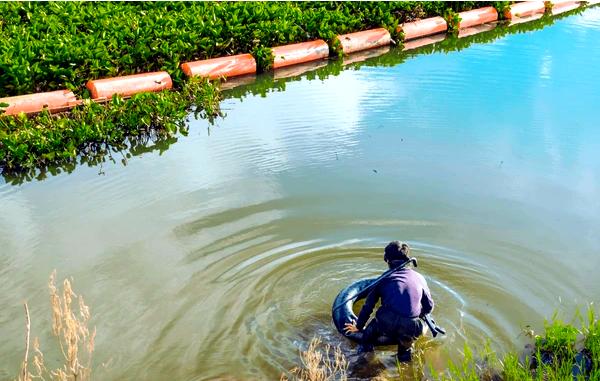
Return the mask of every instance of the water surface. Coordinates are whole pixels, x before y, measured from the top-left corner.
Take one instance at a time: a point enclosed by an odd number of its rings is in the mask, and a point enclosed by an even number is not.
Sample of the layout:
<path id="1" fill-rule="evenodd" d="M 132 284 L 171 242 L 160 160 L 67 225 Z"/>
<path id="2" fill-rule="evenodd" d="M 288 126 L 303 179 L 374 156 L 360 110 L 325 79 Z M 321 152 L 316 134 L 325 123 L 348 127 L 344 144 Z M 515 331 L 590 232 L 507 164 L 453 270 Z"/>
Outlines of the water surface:
<path id="1" fill-rule="evenodd" d="M 95 357 L 98 379 L 196 380 L 225 379 L 274 379 L 297 363 L 297 353 L 316 335 L 350 353 L 353 346 L 338 336 L 330 320 L 330 306 L 338 291 L 354 280 L 383 272 L 382 247 L 392 238 L 409 241 L 436 300 L 435 318 L 450 332 L 445 338 L 418 343 L 428 349 L 425 359 L 439 369 L 461 349 L 466 338 L 479 343 L 489 337 L 498 351 L 510 350 L 525 342 L 520 329 L 528 324 L 537 329 L 556 310 L 571 318 L 574 307 L 597 301 L 600 238 L 600 131 L 596 117 L 600 98 L 600 8 L 561 20 L 540 31 L 506 35 L 487 44 L 474 42 L 460 51 L 408 54 L 392 51 L 377 59 L 388 65 L 357 65 L 322 77 L 307 75 L 269 85 L 286 91 L 264 91 L 265 78 L 247 88 L 242 99 L 230 93 L 222 105 L 228 115 L 213 125 L 192 119 L 189 134 L 162 153 L 152 152 L 128 159 L 127 165 L 80 166 L 72 172 L 17 186 L 0 184 L 0 379 L 13 379 L 22 357 L 24 326 L 22 302 L 27 299 L 32 313 L 32 334 L 41 336 L 49 361 L 57 356 L 49 338 L 50 316 L 45 285 L 53 268 L 61 277 L 70 276 L 91 307 L 98 332 Z M 378 356 L 394 372 L 390 361 L 393 347 Z"/>

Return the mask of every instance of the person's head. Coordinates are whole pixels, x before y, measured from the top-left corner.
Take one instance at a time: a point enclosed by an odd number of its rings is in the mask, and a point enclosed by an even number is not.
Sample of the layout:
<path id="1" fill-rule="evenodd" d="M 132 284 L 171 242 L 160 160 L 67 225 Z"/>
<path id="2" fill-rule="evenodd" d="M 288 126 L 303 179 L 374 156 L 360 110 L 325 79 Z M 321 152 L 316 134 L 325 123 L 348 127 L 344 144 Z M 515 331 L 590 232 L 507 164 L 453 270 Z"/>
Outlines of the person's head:
<path id="1" fill-rule="evenodd" d="M 410 256 L 410 247 L 405 243 L 398 241 L 392 241 L 385 247 L 384 252 L 384 259 L 390 267 L 395 267 L 397 263 L 401 263 L 409 260 Z"/>

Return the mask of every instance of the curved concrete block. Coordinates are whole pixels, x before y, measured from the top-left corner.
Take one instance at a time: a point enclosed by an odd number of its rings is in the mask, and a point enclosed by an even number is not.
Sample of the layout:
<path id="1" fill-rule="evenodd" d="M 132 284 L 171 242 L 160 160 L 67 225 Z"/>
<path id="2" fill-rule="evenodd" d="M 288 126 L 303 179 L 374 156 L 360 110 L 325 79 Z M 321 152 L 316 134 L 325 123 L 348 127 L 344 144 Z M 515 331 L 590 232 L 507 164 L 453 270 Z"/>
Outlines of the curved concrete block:
<path id="1" fill-rule="evenodd" d="M 540 13 L 544 14 L 545 10 L 545 5 L 544 1 L 528 1 L 512 4 L 505 12 L 505 18 L 509 19 L 527 17 Z"/>
<path id="2" fill-rule="evenodd" d="M 459 24 L 459 28 L 467 28 L 499 20 L 498 19 L 498 13 L 495 8 L 490 6 L 491 7 L 486 7 L 463 12 L 459 13 L 461 20 Z"/>
<path id="3" fill-rule="evenodd" d="M 316 40 L 307 42 L 274 47 L 272 50 L 274 57 L 274 61 L 273 68 L 275 69 L 292 65 L 323 59 L 329 57 L 329 46 L 324 40 Z"/>
<path id="4" fill-rule="evenodd" d="M 383 28 L 379 28 L 370 30 L 342 35 L 338 35 L 337 37 L 342 47 L 343 52 L 347 54 L 363 50 L 375 48 L 391 44 L 391 37 L 388 31 Z"/>
<path id="5" fill-rule="evenodd" d="M 444 18 L 440 17 L 434 17 L 425 19 L 412 22 L 405 23 L 399 26 L 397 30 L 404 32 L 404 41 L 407 41 L 435 34 L 442 33 L 447 31 L 447 24 Z"/>
<path id="6" fill-rule="evenodd" d="M 256 73 L 256 62 L 254 58 L 251 54 L 242 54 L 238 55 L 217 58 L 190 62 L 181 64 L 181 68 L 187 76 L 197 76 L 206 77 L 210 79 L 214 79 L 222 77 L 231 77 Z"/>
<path id="7" fill-rule="evenodd" d="M 126 97 L 139 93 L 148 92 L 155 92 L 172 88 L 172 81 L 170 76 L 166 71 L 147 73 L 88 81 L 86 85 L 92 96 L 92 99 L 109 98 L 116 94 Z"/>
<path id="8" fill-rule="evenodd" d="M 82 103 L 77 100 L 75 95 L 72 91 L 66 90 L 59 90 L 50 92 L 31 94 L 4 98 L 0 98 L 0 103 L 7 103 L 9 106 L 3 110 L 5 110 L 5 115 L 15 115 L 23 112 L 27 114 L 31 114 L 40 112 L 46 108 L 51 112 L 56 112 L 65 111 Z"/>

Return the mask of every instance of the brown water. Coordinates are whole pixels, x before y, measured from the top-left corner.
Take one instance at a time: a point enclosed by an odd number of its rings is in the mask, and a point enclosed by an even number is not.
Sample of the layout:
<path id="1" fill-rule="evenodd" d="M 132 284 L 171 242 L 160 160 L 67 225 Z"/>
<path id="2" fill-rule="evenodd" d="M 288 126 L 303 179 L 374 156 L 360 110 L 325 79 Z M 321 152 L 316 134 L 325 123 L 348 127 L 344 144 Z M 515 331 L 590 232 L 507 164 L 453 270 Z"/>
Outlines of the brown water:
<path id="1" fill-rule="evenodd" d="M 151 380 L 278 379 L 281 372 L 297 364 L 299 351 L 316 335 L 350 353 L 354 347 L 337 334 L 330 319 L 331 303 L 340 289 L 359 278 L 383 272 L 382 247 L 391 239 L 408 240 L 437 301 L 435 317 L 448 331 L 446 338 L 420 341 L 419 346 L 428 348 L 425 361 L 440 369 L 448 358 L 456 358 L 466 338 L 479 343 L 490 337 L 493 347 L 503 352 L 523 345 L 522 326 L 542 327 L 544 319 L 557 310 L 570 319 L 575 307 L 598 301 L 600 285 L 596 272 L 600 263 L 600 131 L 596 114 L 600 99 L 600 10 L 596 7 L 536 32 L 509 35 L 487 44 L 473 44 L 462 51 L 406 56 L 402 65 L 354 67 L 321 80 L 306 76 L 285 84 L 285 91 L 227 99 L 222 104 L 228 115 L 214 126 L 192 120 L 191 132 L 161 154 L 154 152 L 131 158 L 126 166 L 80 167 L 73 172 L 18 186 L 0 184 L 0 379 L 13 379 L 23 354 L 24 324 L 22 302 L 27 299 L 33 316 L 33 335 L 40 335 L 49 361 L 57 355 L 49 345 L 50 313 L 45 285 L 53 268 L 61 277 L 70 276 L 91 307 L 98 332 L 95 357 L 97 380 L 139 379 Z M 377 355 L 393 375 L 392 347 Z"/>

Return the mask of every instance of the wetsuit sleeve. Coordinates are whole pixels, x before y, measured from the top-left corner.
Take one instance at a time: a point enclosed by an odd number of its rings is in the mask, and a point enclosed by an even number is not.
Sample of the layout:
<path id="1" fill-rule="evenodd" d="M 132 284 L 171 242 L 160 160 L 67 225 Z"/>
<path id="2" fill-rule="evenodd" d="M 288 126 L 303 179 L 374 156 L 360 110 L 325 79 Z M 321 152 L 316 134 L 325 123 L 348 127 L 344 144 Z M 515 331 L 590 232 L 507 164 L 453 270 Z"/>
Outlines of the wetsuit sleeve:
<path id="1" fill-rule="evenodd" d="M 423 290 L 421 300 L 421 314 L 422 316 L 428 314 L 432 312 L 434 307 L 434 302 L 431 296 L 431 294 L 427 284 L 424 278 L 423 279 Z"/>
<path id="2" fill-rule="evenodd" d="M 364 304 L 359 314 L 356 326 L 359 330 L 363 330 L 363 329 L 371 314 L 376 304 L 380 297 L 379 291 L 379 287 L 375 287 L 368 295 Z"/>

